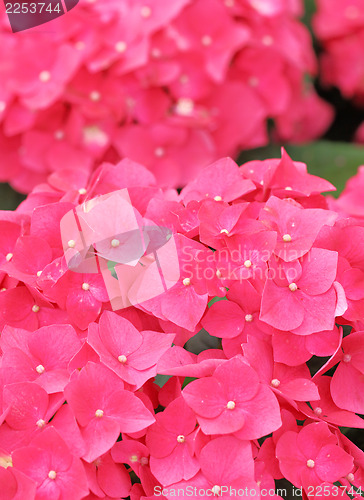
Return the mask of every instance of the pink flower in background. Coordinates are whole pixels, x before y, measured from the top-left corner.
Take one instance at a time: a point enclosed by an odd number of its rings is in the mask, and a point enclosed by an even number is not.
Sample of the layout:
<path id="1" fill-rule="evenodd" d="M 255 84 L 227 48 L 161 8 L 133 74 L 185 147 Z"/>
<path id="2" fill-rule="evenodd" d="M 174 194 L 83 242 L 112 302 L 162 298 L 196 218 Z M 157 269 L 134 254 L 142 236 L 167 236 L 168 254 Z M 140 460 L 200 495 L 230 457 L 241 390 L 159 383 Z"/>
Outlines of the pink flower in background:
<path id="1" fill-rule="evenodd" d="M 77 8 L 51 22 L 51 32 L 28 30 L 14 37 L 5 14 L 1 15 L 0 102 L 0 143 L 5 154 L 0 172 L 0 177 L 22 192 L 28 192 L 51 175 L 70 168 L 90 173 L 96 169 L 100 161 L 117 160 L 127 157 L 145 164 L 155 175 L 160 185 L 181 187 L 195 178 L 204 166 L 226 155 L 236 156 L 240 150 L 268 144 L 267 120 L 273 118 L 277 137 L 292 141 L 306 141 L 322 135 L 332 120 L 331 108 L 316 95 L 311 82 L 317 68 L 309 32 L 298 19 L 303 12 L 299 1 L 259 1 L 182 0 L 166 6 L 163 0 L 133 2 L 122 0 L 118 3 L 104 0 L 100 2 L 80 3 Z"/>
<path id="2" fill-rule="evenodd" d="M 363 0 L 336 0 L 332 3 L 328 0 L 318 0 L 318 9 L 313 22 L 314 30 L 324 49 L 321 57 L 322 77 L 324 85 L 334 85 L 339 88 L 345 98 L 353 98 L 362 106 L 364 97 L 363 76 L 363 55 L 361 50 L 364 34 L 364 17 L 363 13 L 364 5 Z"/>

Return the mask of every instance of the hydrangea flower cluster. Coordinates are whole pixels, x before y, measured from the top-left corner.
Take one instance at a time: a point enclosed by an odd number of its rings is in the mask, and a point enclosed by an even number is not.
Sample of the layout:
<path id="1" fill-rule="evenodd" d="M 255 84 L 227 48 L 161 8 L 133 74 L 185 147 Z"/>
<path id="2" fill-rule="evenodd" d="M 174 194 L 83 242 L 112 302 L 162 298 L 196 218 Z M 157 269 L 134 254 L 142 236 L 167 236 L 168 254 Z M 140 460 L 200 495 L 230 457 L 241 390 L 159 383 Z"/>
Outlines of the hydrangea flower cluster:
<path id="1" fill-rule="evenodd" d="M 15 212 L 0 212 L 1 421 L 0 430 L 0 481 L 2 498 L 24 500 L 147 498 L 187 494 L 196 499 L 202 496 L 275 496 L 275 480 L 285 478 L 309 497 L 350 495 L 359 498 L 364 484 L 364 454 L 340 431 L 340 427 L 364 427 L 364 324 L 364 237 L 362 196 L 354 205 L 362 207 L 362 214 L 351 213 L 350 204 L 358 182 L 354 179 L 336 203 L 320 193 L 335 190 L 329 182 L 307 173 L 306 164 L 292 161 L 283 149 L 282 158 L 249 162 L 240 167 L 227 157 L 206 168 L 180 192 L 158 188 L 151 171 L 127 159 L 116 165 L 104 162 L 87 181 L 79 170 L 53 174 L 48 183 L 38 186 Z M 101 211 L 95 201 L 101 196 L 127 188 L 136 216 L 145 223 L 170 228 L 179 251 L 179 281 L 158 296 L 113 311 L 101 273 L 76 273 L 68 268 L 61 239 L 60 221 L 72 209 L 98 207 L 90 224 L 123 219 L 123 212 Z M 206 330 L 221 346 L 196 353 L 189 352 L 185 343 Z M 143 284 L 153 287 L 152 281 L 146 268 Z M 109 252 L 119 247 L 110 235 Z M 314 370 L 310 362 L 313 356 L 320 361 Z"/>
<path id="2" fill-rule="evenodd" d="M 332 117 L 331 107 L 317 96 L 307 76 L 316 73 L 316 62 L 309 33 L 298 19 L 302 12 L 301 0 L 119 0 L 83 0 L 68 14 L 52 21 L 44 31 L 41 27 L 14 35 L 4 12 L 0 20 L 0 146 L 3 154 L 0 170 L 0 182 L 9 181 L 16 190 L 26 193 L 46 179 L 48 174 L 62 169 L 65 164 L 88 174 L 102 161 L 118 161 L 124 156 L 148 166 L 162 186 L 184 186 L 200 168 L 225 155 L 235 156 L 241 149 L 261 146 L 268 142 L 267 119 L 275 119 L 277 137 L 284 141 L 304 141 L 320 136 L 328 126 Z"/>

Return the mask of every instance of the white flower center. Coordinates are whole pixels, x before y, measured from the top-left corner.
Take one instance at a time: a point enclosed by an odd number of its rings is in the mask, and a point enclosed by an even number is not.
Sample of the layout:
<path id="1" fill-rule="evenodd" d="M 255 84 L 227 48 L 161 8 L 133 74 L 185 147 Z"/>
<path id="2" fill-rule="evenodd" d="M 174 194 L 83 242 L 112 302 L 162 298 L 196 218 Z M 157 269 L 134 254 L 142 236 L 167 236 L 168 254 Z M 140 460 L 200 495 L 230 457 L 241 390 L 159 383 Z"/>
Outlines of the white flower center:
<path id="1" fill-rule="evenodd" d="M 39 80 L 44 83 L 49 81 L 51 79 L 51 75 L 49 71 L 42 71 L 39 75 Z"/>
<path id="2" fill-rule="evenodd" d="M 141 16 L 144 18 L 149 18 L 151 16 L 152 12 L 151 8 L 148 6 L 143 6 L 140 11 Z"/>
<path id="3" fill-rule="evenodd" d="M 115 44 L 115 48 L 116 52 L 120 53 L 124 53 L 125 52 L 127 48 L 127 44 L 123 41 L 119 41 Z"/>
<path id="4" fill-rule="evenodd" d="M 89 95 L 90 100 L 96 102 L 100 100 L 101 98 L 101 94 L 97 91 L 92 91 Z"/>
<path id="5" fill-rule="evenodd" d="M 165 151 L 163 147 L 157 147 L 154 151 L 155 156 L 158 157 L 163 157 L 165 155 Z"/>
<path id="6" fill-rule="evenodd" d="M 194 102 L 192 99 L 188 98 L 180 98 L 177 102 L 176 106 L 176 110 L 177 114 L 184 116 L 188 116 L 189 115 L 193 112 L 194 108 Z"/>
<path id="7" fill-rule="evenodd" d="M 214 485 L 211 490 L 214 495 L 219 495 L 221 491 L 221 487 L 217 485 Z"/>
<path id="8" fill-rule="evenodd" d="M 322 408 L 318 407 L 317 406 L 314 410 L 315 415 L 319 416 L 321 415 L 323 411 Z"/>
<path id="9" fill-rule="evenodd" d="M 203 46 L 207 47 L 211 45 L 212 43 L 212 39 L 209 35 L 205 35 L 201 38 L 201 42 Z"/>

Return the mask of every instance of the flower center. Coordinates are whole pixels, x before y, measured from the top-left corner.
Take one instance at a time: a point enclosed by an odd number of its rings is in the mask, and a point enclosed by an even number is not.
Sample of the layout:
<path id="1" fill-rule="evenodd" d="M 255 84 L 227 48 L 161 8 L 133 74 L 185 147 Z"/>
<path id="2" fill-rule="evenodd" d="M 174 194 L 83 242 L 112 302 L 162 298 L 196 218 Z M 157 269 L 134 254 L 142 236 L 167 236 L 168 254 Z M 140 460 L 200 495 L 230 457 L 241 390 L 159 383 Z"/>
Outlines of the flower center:
<path id="1" fill-rule="evenodd" d="M 244 265 L 246 268 L 250 268 L 252 266 L 252 262 L 250 260 L 246 260 L 244 263 Z"/>
<path id="2" fill-rule="evenodd" d="M 101 98 L 101 94 L 97 91 L 92 91 L 89 95 L 90 100 L 96 102 L 100 100 Z"/>
<path id="3" fill-rule="evenodd" d="M 252 322 L 253 320 L 253 315 L 251 314 L 247 314 L 245 317 L 245 321 L 248 322 Z"/>
<path id="4" fill-rule="evenodd" d="M 117 239 L 113 239 L 111 242 L 111 246 L 114 248 L 116 248 L 120 245 L 120 241 Z"/>
<path id="5" fill-rule="evenodd" d="M 272 379 L 271 381 L 271 385 L 276 388 L 278 388 L 280 384 L 280 381 L 277 379 Z"/>
<path id="6" fill-rule="evenodd" d="M 155 156 L 160 158 L 164 156 L 165 155 L 165 151 L 163 147 L 157 147 L 154 152 Z"/>
<path id="7" fill-rule="evenodd" d="M 291 242 L 292 240 L 292 239 L 291 235 L 287 234 L 284 234 L 282 237 L 283 241 L 286 242 Z"/>
<path id="8" fill-rule="evenodd" d="M 180 98 L 177 103 L 176 106 L 176 110 L 177 114 L 184 116 L 188 116 L 189 115 L 193 112 L 194 108 L 194 102 L 192 99 L 188 98 Z"/>
<path id="9" fill-rule="evenodd" d="M 269 35 L 265 35 L 262 39 L 262 41 L 263 45 L 267 46 L 271 46 L 272 45 L 274 41 L 272 37 Z"/>
<path id="10" fill-rule="evenodd" d="M 118 356 L 118 360 L 121 364 L 125 364 L 127 361 L 127 357 L 124 355 L 120 355 Z"/>
<path id="11" fill-rule="evenodd" d="M 191 282 L 190 278 L 184 278 L 182 282 L 184 284 L 182 285 L 188 286 L 192 283 Z"/>
<path id="12" fill-rule="evenodd" d="M 127 48 L 127 44 L 123 41 L 119 41 L 115 44 L 115 48 L 116 52 L 120 53 L 124 53 L 125 52 Z"/>
<path id="13" fill-rule="evenodd" d="M 8 262 L 12 259 L 13 255 L 12 253 L 8 253 L 5 258 L 6 258 L 6 259 Z"/>
<path id="14" fill-rule="evenodd" d="M 184 443 L 185 441 L 185 436 L 183 435 L 178 435 L 177 438 L 177 442 L 180 443 Z"/>
<path id="15" fill-rule="evenodd" d="M 222 197 L 218 195 L 214 197 L 214 200 L 217 201 L 222 201 Z"/>
<path id="16" fill-rule="evenodd" d="M 39 80 L 44 83 L 49 81 L 51 79 L 51 75 L 49 71 L 42 71 L 39 75 Z"/>
<path id="17" fill-rule="evenodd" d="M 307 464 L 306 464 L 308 468 L 314 468 L 315 464 L 314 460 L 310 459 L 308 461 L 307 459 Z"/>
<path id="18" fill-rule="evenodd" d="M 38 374 L 42 374 L 45 370 L 44 366 L 40 364 L 40 365 L 37 366 L 36 369 L 35 369 Z"/>
<path id="19" fill-rule="evenodd" d="M 296 284 L 295 283 L 291 283 L 289 286 L 289 288 L 291 292 L 295 292 L 298 288 Z"/>
<path id="20" fill-rule="evenodd" d="M 228 236 L 229 232 L 227 229 L 226 229 L 221 229 L 220 234 L 227 234 Z"/>
<path id="21" fill-rule="evenodd" d="M 39 419 L 36 423 L 37 427 L 42 428 L 44 427 L 46 423 L 45 420 L 41 419 Z"/>
<path id="22" fill-rule="evenodd" d="M 345 363 L 349 363 L 351 361 L 352 357 L 350 354 L 344 354 L 343 359 L 343 360 Z"/>
<path id="23" fill-rule="evenodd" d="M 151 8 L 148 6 L 143 6 L 140 11 L 141 16 L 144 18 L 149 18 L 151 16 L 152 12 Z"/>
<path id="24" fill-rule="evenodd" d="M 214 485 L 211 490 L 214 495 L 219 495 L 221 491 L 221 487 L 217 485 Z"/>
<path id="25" fill-rule="evenodd" d="M 49 479 L 54 480 L 56 479 L 56 475 L 57 477 L 56 471 L 52 470 L 50 471 L 49 471 L 48 475 Z"/>
<path id="26" fill-rule="evenodd" d="M 232 410 L 234 409 L 236 405 L 234 401 L 229 401 L 227 404 L 227 409 Z"/>
<path id="27" fill-rule="evenodd" d="M 69 248 L 74 248 L 76 244 L 75 240 L 69 240 L 67 244 Z"/>
<path id="28" fill-rule="evenodd" d="M 82 288 L 84 291 L 88 291 L 90 289 L 90 285 L 88 283 L 84 283 L 82 284 Z"/>
<path id="29" fill-rule="evenodd" d="M 95 417 L 99 418 L 103 417 L 104 413 L 103 410 L 99 409 L 95 411 Z"/>
<path id="30" fill-rule="evenodd" d="M 209 35 L 205 35 L 201 38 L 201 42 L 203 46 L 207 47 L 211 45 L 212 43 L 212 39 Z"/>
<path id="31" fill-rule="evenodd" d="M 32 311 L 35 313 L 39 312 L 40 308 L 38 305 L 34 304 L 32 307 Z"/>
<path id="32" fill-rule="evenodd" d="M 322 408 L 318 407 L 317 406 L 314 410 L 314 413 L 318 416 L 320 416 L 321 415 L 323 411 Z"/>

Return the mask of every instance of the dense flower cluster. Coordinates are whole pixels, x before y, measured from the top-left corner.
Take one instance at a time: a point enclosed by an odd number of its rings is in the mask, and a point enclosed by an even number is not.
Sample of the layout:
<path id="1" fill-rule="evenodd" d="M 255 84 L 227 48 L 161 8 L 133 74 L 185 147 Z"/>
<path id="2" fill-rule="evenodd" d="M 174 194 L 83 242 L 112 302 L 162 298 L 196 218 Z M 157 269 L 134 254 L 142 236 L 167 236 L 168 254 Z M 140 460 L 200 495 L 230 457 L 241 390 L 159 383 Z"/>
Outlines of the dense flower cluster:
<path id="1" fill-rule="evenodd" d="M 281 159 L 249 162 L 240 167 L 227 157 L 205 169 L 181 191 L 159 189 L 151 172 L 127 159 L 115 166 L 106 162 L 88 179 L 78 170 L 52 174 L 48 184 L 39 185 L 15 212 L 0 212 L 1 421 L 0 480 L 2 498 L 54 500 L 156 498 L 163 492 L 169 499 L 184 491 L 196 499 L 203 495 L 273 497 L 275 481 L 284 477 L 307 495 L 320 499 L 323 489 L 335 497 L 346 493 L 357 498 L 364 485 L 364 455 L 338 428 L 364 426 L 364 369 L 364 237 L 362 196 L 352 206 L 361 207 L 362 213 L 352 213 L 350 202 L 361 191 L 356 191 L 357 180 L 352 181 L 337 202 L 319 193 L 335 190 L 331 183 L 307 173 L 306 165 L 292 161 L 283 150 Z M 136 218 L 144 224 L 167 227 L 174 238 L 179 258 L 179 278 L 173 286 L 156 296 L 140 302 L 131 296 L 132 306 L 113 311 L 101 272 L 74 272 L 67 266 L 59 223 L 72 210 L 88 213 L 89 228 L 110 228 L 110 221 L 125 220 L 124 212 L 95 202 L 102 196 L 127 188 Z M 221 347 L 194 354 L 185 348 L 186 342 L 205 331 L 221 340 Z M 122 241 L 109 235 L 108 246 L 104 236 L 92 245 L 111 264 Z M 143 286 L 154 287 L 149 267 L 144 265 Z M 308 363 L 314 356 L 321 362 L 314 368 Z"/>
<path id="2" fill-rule="evenodd" d="M 183 186 L 202 167 L 226 155 L 234 156 L 242 149 L 263 145 L 268 142 L 267 121 L 274 118 L 276 136 L 285 141 L 304 141 L 320 136 L 331 122 L 331 107 L 317 96 L 307 76 L 316 73 L 316 63 L 308 30 L 297 20 L 302 12 L 301 0 L 98 0 L 81 0 L 77 7 L 44 27 L 13 34 L 4 12 L 0 19 L 0 145 L 2 153 L 0 181 L 9 181 L 17 191 L 28 192 L 39 183 L 45 181 L 49 173 L 61 170 L 65 165 L 88 174 L 102 161 L 118 161 L 124 156 L 148 166 L 162 186 Z"/>

